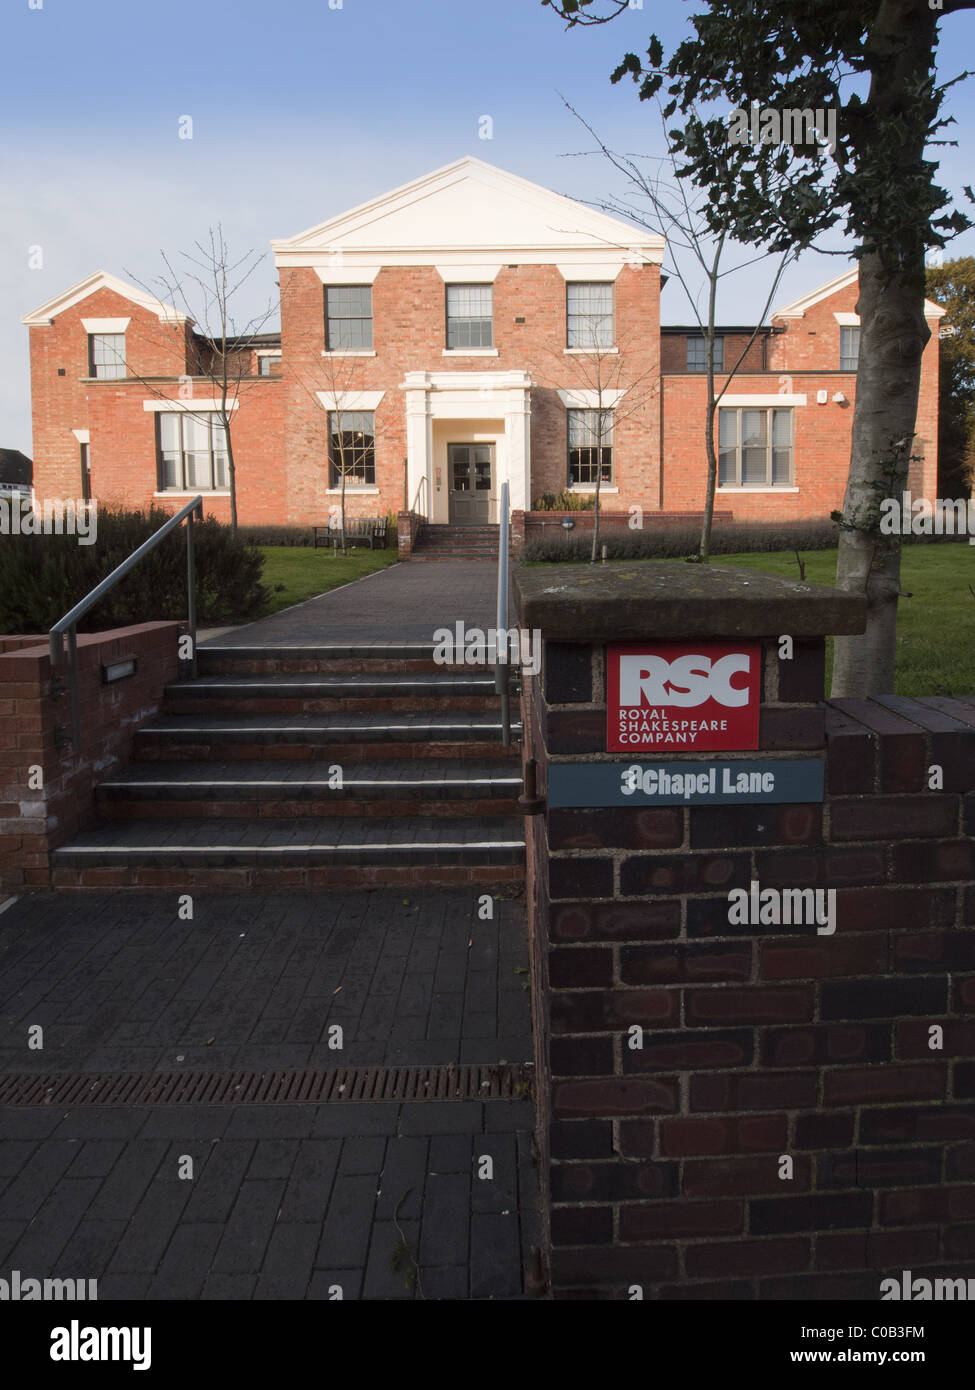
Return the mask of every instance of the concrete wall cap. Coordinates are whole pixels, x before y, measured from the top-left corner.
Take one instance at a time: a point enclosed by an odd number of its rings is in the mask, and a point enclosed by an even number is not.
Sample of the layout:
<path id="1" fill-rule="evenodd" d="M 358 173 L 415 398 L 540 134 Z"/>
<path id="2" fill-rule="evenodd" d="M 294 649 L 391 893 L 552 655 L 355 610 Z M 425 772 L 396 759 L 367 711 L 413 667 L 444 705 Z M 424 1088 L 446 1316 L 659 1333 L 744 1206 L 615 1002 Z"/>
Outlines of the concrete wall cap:
<path id="1" fill-rule="evenodd" d="M 651 639 L 666 640 L 776 637 L 785 633 L 798 638 L 865 632 L 867 606 L 863 597 L 831 588 L 744 569 L 666 561 L 643 561 L 600 564 L 546 565 L 515 570 L 513 576 L 519 623 L 524 628 L 540 629 L 546 638 L 578 643 Z"/>

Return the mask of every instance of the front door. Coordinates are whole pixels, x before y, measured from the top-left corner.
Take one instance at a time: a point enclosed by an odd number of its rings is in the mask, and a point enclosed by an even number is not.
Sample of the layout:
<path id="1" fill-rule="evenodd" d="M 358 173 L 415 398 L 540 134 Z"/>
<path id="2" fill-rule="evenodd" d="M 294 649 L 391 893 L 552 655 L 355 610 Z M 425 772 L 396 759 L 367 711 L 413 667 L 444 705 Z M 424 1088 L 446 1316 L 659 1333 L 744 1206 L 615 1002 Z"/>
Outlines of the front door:
<path id="1" fill-rule="evenodd" d="M 460 525 L 486 525 L 491 523 L 491 505 L 494 493 L 494 461 L 495 445 L 488 443 L 472 444 L 448 444 L 449 504 L 449 523 Z"/>

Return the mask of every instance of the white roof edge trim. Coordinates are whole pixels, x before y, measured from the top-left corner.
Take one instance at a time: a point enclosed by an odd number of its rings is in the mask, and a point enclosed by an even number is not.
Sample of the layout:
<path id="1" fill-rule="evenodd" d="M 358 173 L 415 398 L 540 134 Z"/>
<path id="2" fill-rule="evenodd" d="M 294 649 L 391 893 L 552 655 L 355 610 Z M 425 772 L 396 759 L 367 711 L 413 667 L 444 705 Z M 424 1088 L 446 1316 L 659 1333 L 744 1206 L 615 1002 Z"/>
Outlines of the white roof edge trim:
<path id="1" fill-rule="evenodd" d="M 56 316 L 79 303 L 101 289 L 108 289 L 149 311 L 155 313 L 161 322 L 174 323 L 194 322 L 187 315 L 164 303 L 145 291 L 131 285 L 108 272 L 100 270 L 46 302 L 30 313 L 22 317 L 21 322 L 27 326 L 49 326 Z"/>
<path id="2" fill-rule="evenodd" d="M 856 282 L 858 278 L 858 267 L 853 267 L 794 301 L 777 309 L 772 310 L 769 316 L 771 321 L 777 318 L 798 319 L 804 317 L 806 311 L 824 299 Z M 941 318 L 947 311 L 932 300 L 924 299 L 924 313 L 926 318 Z M 859 315 L 846 319 L 836 314 L 837 322 L 860 323 Z"/>

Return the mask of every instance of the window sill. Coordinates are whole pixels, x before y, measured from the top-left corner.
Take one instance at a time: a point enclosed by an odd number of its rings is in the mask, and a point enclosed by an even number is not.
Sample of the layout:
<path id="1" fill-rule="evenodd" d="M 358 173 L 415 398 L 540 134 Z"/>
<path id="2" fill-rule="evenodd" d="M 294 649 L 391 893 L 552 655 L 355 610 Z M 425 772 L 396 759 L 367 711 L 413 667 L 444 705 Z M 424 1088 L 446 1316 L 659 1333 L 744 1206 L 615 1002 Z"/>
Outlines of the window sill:
<path id="1" fill-rule="evenodd" d="M 359 486 L 347 484 L 345 490 L 346 497 L 351 494 L 360 495 L 378 495 L 380 490 L 377 486 Z M 341 488 L 328 488 L 325 495 L 334 496 L 341 496 L 342 491 Z"/>
<path id="2" fill-rule="evenodd" d="M 469 348 L 465 349 L 442 349 L 442 356 L 447 357 L 495 357 L 499 356 L 499 350 L 495 348 Z"/>
<path id="3" fill-rule="evenodd" d="M 322 349 L 321 354 L 325 358 L 352 357 L 376 357 L 376 350 L 338 350 L 332 351 Z"/>
<path id="4" fill-rule="evenodd" d="M 201 487 L 194 490 L 187 491 L 181 490 L 158 490 L 153 493 L 154 497 L 163 498 L 167 497 L 174 498 L 182 497 L 191 498 L 197 495 L 208 497 L 230 497 L 229 489 L 210 490 Z"/>
<path id="5" fill-rule="evenodd" d="M 567 491 L 571 493 L 576 493 L 584 495 L 595 495 L 596 491 L 595 485 L 569 485 Z M 600 484 L 599 491 L 600 495 L 607 494 L 619 494 L 619 487 L 615 485 Z"/>
<path id="6" fill-rule="evenodd" d="M 797 493 L 801 490 L 796 486 L 785 487 L 772 486 L 754 487 L 732 487 L 719 485 L 716 490 L 722 494 L 737 493 L 762 493 L 779 494 Z"/>
<path id="7" fill-rule="evenodd" d="M 568 348 L 563 349 L 563 355 L 594 355 L 599 353 L 608 354 L 619 354 L 620 350 L 617 346 L 607 347 L 594 346 L 583 348 Z"/>

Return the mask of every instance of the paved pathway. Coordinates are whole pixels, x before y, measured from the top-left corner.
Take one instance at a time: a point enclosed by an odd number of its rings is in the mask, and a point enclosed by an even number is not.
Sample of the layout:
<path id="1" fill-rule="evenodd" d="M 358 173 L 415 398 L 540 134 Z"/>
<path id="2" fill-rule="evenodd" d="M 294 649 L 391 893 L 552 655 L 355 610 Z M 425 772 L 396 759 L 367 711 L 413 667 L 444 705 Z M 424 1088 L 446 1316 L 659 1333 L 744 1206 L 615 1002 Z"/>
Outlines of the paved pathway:
<path id="1" fill-rule="evenodd" d="M 526 1100 L 373 1103 L 5 1107 L 0 1122 L 0 1274 L 17 1268 L 23 1277 L 96 1278 L 101 1298 L 326 1298 L 337 1283 L 346 1298 L 519 1298 L 526 1253 L 538 1241 L 536 1181 L 530 1158 L 531 1103 Z M 527 1060 L 531 1055 L 523 914 L 518 901 L 495 899 L 493 921 L 481 921 L 472 893 L 432 890 L 406 898 L 400 890 L 321 895 L 196 894 L 191 922 L 178 920 L 175 894 L 118 893 L 26 896 L 0 915 L 0 1072 L 194 1071 Z M 327 1049 L 327 1028 L 339 1021 L 345 1031 L 342 1054 Z M 44 1050 L 27 1049 L 27 1028 L 41 1024 Z M 477 1177 L 484 1155 L 493 1158 L 493 1178 Z M 193 1159 L 193 1178 L 178 1176 L 184 1154 Z"/>
<path id="2" fill-rule="evenodd" d="M 497 565 L 489 561 L 434 561 L 395 565 L 272 616 L 225 632 L 200 643 L 205 646 L 346 644 L 380 642 L 432 642 L 434 629 L 461 621 L 484 630 L 496 626 Z M 327 556 L 322 558 L 323 567 L 329 564 Z"/>

